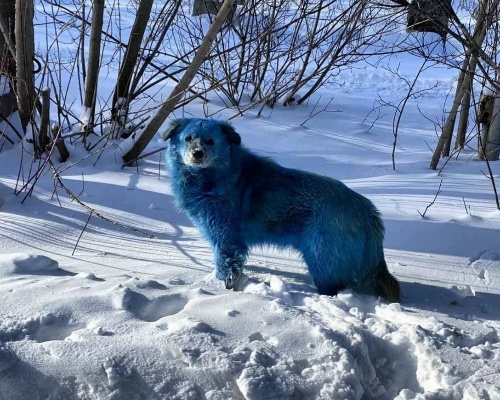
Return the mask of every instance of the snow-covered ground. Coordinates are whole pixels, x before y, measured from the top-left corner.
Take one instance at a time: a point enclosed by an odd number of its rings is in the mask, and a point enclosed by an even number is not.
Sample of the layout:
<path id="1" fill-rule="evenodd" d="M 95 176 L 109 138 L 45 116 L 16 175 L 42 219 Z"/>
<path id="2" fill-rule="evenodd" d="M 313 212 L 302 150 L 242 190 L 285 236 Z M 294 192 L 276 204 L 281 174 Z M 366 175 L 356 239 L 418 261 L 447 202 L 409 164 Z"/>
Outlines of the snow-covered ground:
<path id="1" fill-rule="evenodd" d="M 248 279 L 239 291 L 227 291 L 213 278 L 211 249 L 186 217 L 175 210 L 161 152 L 145 158 L 136 168 L 121 169 L 120 154 L 113 146 L 62 171 L 63 183 L 87 205 L 112 220 L 141 230 L 145 235 L 103 221 L 67 197 L 55 184 L 49 168 L 38 180 L 31 196 L 13 194 L 29 177 L 30 155 L 19 145 L 0 151 L 0 400 L 75 399 L 402 399 L 500 399 L 500 212 L 496 208 L 486 166 L 469 148 L 450 160 L 440 175 L 427 168 L 437 140 L 433 120 L 441 121 L 444 99 L 453 86 L 456 72 L 436 68 L 428 70 L 415 87 L 434 89 L 408 104 L 400 124 L 396 156 L 397 171 L 392 171 L 392 108 L 371 112 L 378 95 L 397 104 L 404 94 L 404 85 L 389 72 L 368 68 L 342 72 L 337 85 L 325 86 L 307 105 L 267 110 L 258 119 L 253 111 L 232 120 L 245 145 L 286 165 L 334 177 L 371 199 L 381 211 L 386 227 L 386 254 L 389 268 L 402 283 L 402 304 L 386 304 L 377 299 L 346 291 L 335 297 L 318 296 L 297 253 L 264 249 L 253 252 L 245 269 Z M 215 100 L 208 105 L 209 111 L 222 119 L 234 115 Z M 419 61 L 407 57 L 399 60 L 410 78 Z M 193 103 L 184 109 L 185 115 L 204 116 L 202 103 Z M 82 159 L 86 153 L 78 146 L 62 169 Z M 494 177 L 500 187 L 500 164 L 492 163 Z M 419 216 L 434 199 L 441 183 L 441 191 L 424 216 Z M 164 145 L 158 137 L 147 150 Z"/>

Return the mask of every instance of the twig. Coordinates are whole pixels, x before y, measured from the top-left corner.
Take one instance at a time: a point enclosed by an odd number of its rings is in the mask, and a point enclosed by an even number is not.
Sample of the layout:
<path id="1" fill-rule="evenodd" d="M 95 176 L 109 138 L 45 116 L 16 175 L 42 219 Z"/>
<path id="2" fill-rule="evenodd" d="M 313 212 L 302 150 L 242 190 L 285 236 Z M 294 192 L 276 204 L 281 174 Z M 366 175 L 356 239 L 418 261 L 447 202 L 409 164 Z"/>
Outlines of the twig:
<path id="1" fill-rule="evenodd" d="M 12 145 L 14 144 L 14 141 L 9 138 L 5 132 L 5 130 L 1 132 L 0 133 L 0 141 L 3 137 L 4 138 Z"/>
<path id="2" fill-rule="evenodd" d="M 426 65 L 429 60 L 425 59 L 424 60 L 419 69 L 412 82 L 410 83 L 407 79 L 400 75 L 398 71 L 390 71 L 401 79 L 408 85 L 408 89 L 406 95 L 399 103 L 396 110 L 393 120 L 393 134 L 394 138 L 393 143 L 391 156 L 392 162 L 392 166 L 394 171 L 396 170 L 396 166 L 395 157 L 398 135 L 399 128 L 400 124 L 406 105 L 410 98 L 415 98 L 417 94 L 413 92 L 415 86 L 422 72 L 429 68 Z M 433 48 L 433 49 L 437 46 L 437 42 Z"/>
<path id="3" fill-rule="evenodd" d="M 67 149 L 63 138 L 61 138 L 61 131 L 60 127 L 56 124 L 54 123 L 51 128 L 53 140 L 56 147 L 59 153 L 61 163 L 62 162 L 63 163 L 69 159 L 70 155 Z"/>
<path id="4" fill-rule="evenodd" d="M 126 167 L 131 165 L 137 161 L 149 156 L 157 153 L 167 149 L 169 147 L 166 145 L 159 148 L 148 153 L 142 155 L 130 161 L 123 164 L 121 168 Z"/>
<path id="5" fill-rule="evenodd" d="M 463 201 L 464 207 L 467 215 L 470 215 L 470 205 L 468 206 L 466 205 L 464 197 L 463 199 L 462 197 Z"/>
<path id="6" fill-rule="evenodd" d="M 422 214 L 418 209 L 417 211 L 423 219 L 424 217 L 425 219 L 425 215 L 427 211 L 435 202 L 438 196 L 441 192 L 441 186 L 443 181 L 441 178 L 441 181 L 439 185 L 439 187 L 434 198 L 430 204 L 428 205 L 427 206 L 424 212 Z"/>
<path id="7" fill-rule="evenodd" d="M 16 58 L 16 48 L 11 36 L 9 27 L 7 23 L 1 14 L 0 15 L 0 32 L 3 36 L 5 42 L 13 58 Z"/>
<path id="8" fill-rule="evenodd" d="M 91 211 L 89 214 L 88 218 L 77 240 L 74 247 L 72 254 L 72 256 L 74 255 L 79 242 L 90 220 L 92 216 L 93 212 Z"/>
<path id="9" fill-rule="evenodd" d="M 38 181 L 41 177 L 45 171 L 45 168 L 48 162 L 49 156 L 47 156 L 43 161 L 39 158 L 39 167 L 32 176 L 31 173 L 31 168 L 33 167 L 34 163 L 31 164 L 30 169 L 30 173 L 28 174 L 29 178 L 26 183 L 16 195 L 20 194 L 22 190 L 26 189 L 26 193 L 21 202 L 22 205 L 25 202 L 27 198 L 31 196 Z M 28 186 L 33 180 L 33 182 L 30 188 L 28 190 Z"/>
<path id="10" fill-rule="evenodd" d="M 364 124 L 370 115 L 376 110 L 377 114 L 377 115 L 373 121 L 372 122 L 370 126 L 367 130 L 368 133 L 380 119 L 381 119 L 388 115 L 386 114 L 381 115 L 381 105 L 375 107 L 375 104 L 372 109 L 364 118 L 362 121 L 362 124 Z"/>
<path id="11" fill-rule="evenodd" d="M 485 161 L 489 172 L 489 176 L 487 176 L 482 170 L 483 175 L 488 178 L 491 182 L 496 203 L 497 209 L 500 210 L 500 204 L 495 182 L 489 161 L 487 157 L 485 157 Z M 478 136 L 479 142 L 480 145 L 483 150 L 483 154 L 485 154 L 485 147 L 482 140 L 480 133 Z"/>
<path id="12" fill-rule="evenodd" d="M 110 143 L 110 144 L 94 152 L 92 152 L 81 158 L 70 165 L 66 165 L 57 172 L 61 173 L 71 168 L 89 158 L 113 146 L 119 146 L 115 143 Z"/>
<path id="13" fill-rule="evenodd" d="M 54 177 L 63 190 L 67 193 L 70 198 L 78 204 L 96 216 L 105 221 L 114 225 L 134 232 L 139 233 L 152 239 L 157 239 L 157 237 L 130 226 L 113 220 L 103 215 L 80 200 L 65 186 L 59 173 L 56 169 L 51 160 L 49 158 L 49 163 L 51 168 L 53 172 Z"/>
<path id="14" fill-rule="evenodd" d="M 10 129 L 10 131 L 14 132 L 19 139 L 22 140 L 23 140 L 23 136 L 19 131 L 15 125 L 9 120 L 10 118 L 10 116 L 6 116 L 1 113 L 0 114 L 0 120 L 8 125 Z"/>
<path id="15" fill-rule="evenodd" d="M 467 146 L 468 146 L 468 143 L 473 140 L 474 137 L 472 137 L 467 140 L 463 147 L 456 149 L 454 149 L 452 153 L 445 161 L 439 171 L 437 175 L 440 176 L 444 168 L 450 160 L 452 160 L 456 153 L 458 160 L 458 157 L 462 150 Z"/>
<path id="16" fill-rule="evenodd" d="M 321 98 L 321 96 L 320 95 L 317 102 L 314 106 L 312 111 L 311 112 L 309 117 L 300 124 L 300 126 L 302 126 L 310 120 L 319 114 L 324 112 L 329 113 L 329 112 L 334 113 L 339 112 L 343 112 L 343 110 L 327 110 L 327 109 L 331 103 L 333 101 L 334 97 L 331 98 L 323 109 L 318 111 L 314 113 L 314 111 L 319 102 Z"/>
<path id="17" fill-rule="evenodd" d="M 158 180 L 162 179 L 161 178 L 161 162 L 162 156 L 160 151 L 160 154 L 158 162 Z"/>

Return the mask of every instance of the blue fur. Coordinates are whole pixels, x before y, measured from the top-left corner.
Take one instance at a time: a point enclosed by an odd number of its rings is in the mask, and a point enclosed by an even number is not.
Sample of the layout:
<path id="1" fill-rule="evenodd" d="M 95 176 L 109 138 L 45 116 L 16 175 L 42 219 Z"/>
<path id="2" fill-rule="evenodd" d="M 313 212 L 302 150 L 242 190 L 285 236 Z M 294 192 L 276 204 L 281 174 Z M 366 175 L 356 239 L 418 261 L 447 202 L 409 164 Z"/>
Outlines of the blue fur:
<path id="1" fill-rule="evenodd" d="M 351 288 L 363 293 L 381 296 L 391 300 L 399 300 L 399 286 L 387 269 L 383 252 L 384 227 L 378 212 L 370 201 L 337 180 L 307 172 L 282 167 L 269 159 L 258 156 L 241 145 L 239 136 L 227 122 L 195 118 L 175 120 L 164 136 L 170 143 L 166 158 L 176 204 L 203 233 L 213 248 L 216 276 L 230 287 L 240 274 L 250 247 L 264 245 L 294 248 L 301 253 L 319 293 L 333 295 L 343 288 Z M 190 156 L 197 150 L 203 152 L 205 158 L 197 165 Z M 396 284 L 398 293 L 389 294 L 384 288 L 383 282 Z"/>

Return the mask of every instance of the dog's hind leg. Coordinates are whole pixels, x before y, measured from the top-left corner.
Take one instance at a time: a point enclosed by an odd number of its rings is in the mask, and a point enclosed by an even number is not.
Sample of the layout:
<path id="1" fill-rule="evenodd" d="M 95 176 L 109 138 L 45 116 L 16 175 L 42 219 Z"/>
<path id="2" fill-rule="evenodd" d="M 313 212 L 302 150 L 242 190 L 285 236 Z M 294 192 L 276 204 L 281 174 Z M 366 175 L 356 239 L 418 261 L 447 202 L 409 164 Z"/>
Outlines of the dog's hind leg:
<path id="1" fill-rule="evenodd" d="M 333 296 L 350 285 L 344 276 L 346 267 L 344 265 L 346 261 L 342 256 L 346 256 L 339 250 L 340 244 L 326 232 L 322 232 L 316 230 L 308 235 L 304 235 L 305 239 L 299 244 L 299 250 L 302 252 L 303 258 L 308 267 L 309 273 L 320 294 Z"/>
<path id="2" fill-rule="evenodd" d="M 386 263 L 384 259 L 382 259 L 377 267 L 377 272 L 375 276 L 374 286 L 375 294 L 381 297 L 390 302 L 400 302 L 400 286 L 398 281 L 392 276 L 388 270 Z"/>
<path id="3" fill-rule="evenodd" d="M 340 278 L 332 276 L 332 274 L 325 271 L 332 268 L 330 263 L 325 264 L 319 260 L 314 257 L 304 256 L 304 259 L 308 267 L 309 273 L 314 283 L 317 288 L 319 294 L 333 296 L 337 295 L 339 291 L 347 288 L 346 284 L 342 282 Z"/>

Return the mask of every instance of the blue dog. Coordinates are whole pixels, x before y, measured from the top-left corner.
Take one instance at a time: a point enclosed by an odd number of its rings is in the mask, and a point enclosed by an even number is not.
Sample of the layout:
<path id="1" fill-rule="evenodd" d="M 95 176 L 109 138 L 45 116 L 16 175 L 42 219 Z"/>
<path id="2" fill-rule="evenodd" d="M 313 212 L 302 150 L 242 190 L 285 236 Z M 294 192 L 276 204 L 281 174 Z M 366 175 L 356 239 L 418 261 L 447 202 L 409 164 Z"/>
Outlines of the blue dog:
<path id="1" fill-rule="evenodd" d="M 269 159 L 257 156 L 241 145 L 241 137 L 229 123 L 210 119 L 187 118 L 174 120 L 162 137 L 170 142 L 166 157 L 177 207 L 184 211 L 209 241 L 214 251 L 216 277 L 225 282 L 227 288 L 231 289 L 240 276 L 250 247 L 260 245 L 291 247 L 301 252 L 314 282 L 320 294 L 334 295 L 344 288 L 351 288 L 362 293 L 379 296 L 389 301 L 399 301 L 399 283 L 388 271 L 383 252 L 384 227 L 378 211 L 369 200 L 353 191 L 339 181 L 311 173 L 282 167 Z"/>

